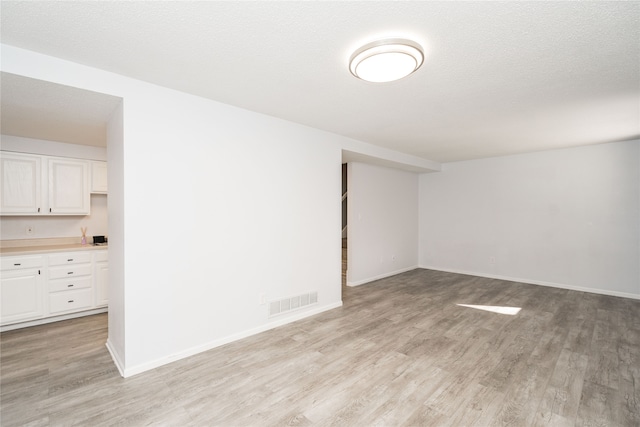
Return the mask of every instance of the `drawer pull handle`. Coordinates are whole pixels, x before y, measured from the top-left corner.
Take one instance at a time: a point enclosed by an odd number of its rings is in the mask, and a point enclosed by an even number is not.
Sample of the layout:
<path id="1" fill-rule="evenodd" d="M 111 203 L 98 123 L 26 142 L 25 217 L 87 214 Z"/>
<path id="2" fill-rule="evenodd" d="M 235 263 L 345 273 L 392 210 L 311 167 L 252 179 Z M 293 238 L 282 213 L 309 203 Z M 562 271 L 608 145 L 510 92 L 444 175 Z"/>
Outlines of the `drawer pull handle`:
<path id="1" fill-rule="evenodd" d="M 74 286 L 74 284 L 69 284 L 68 287 L 69 288 Z"/>
<path id="2" fill-rule="evenodd" d="M 73 261 L 73 258 L 69 259 L 66 260 L 69 262 Z"/>
<path id="3" fill-rule="evenodd" d="M 66 274 L 70 275 L 73 274 L 73 271 L 69 272 Z"/>
<path id="4" fill-rule="evenodd" d="M 22 264 L 20 263 L 14 263 L 14 266 L 19 266 Z"/>
<path id="5" fill-rule="evenodd" d="M 69 300 L 68 303 L 72 303 L 75 301 L 73 300 Z"/>

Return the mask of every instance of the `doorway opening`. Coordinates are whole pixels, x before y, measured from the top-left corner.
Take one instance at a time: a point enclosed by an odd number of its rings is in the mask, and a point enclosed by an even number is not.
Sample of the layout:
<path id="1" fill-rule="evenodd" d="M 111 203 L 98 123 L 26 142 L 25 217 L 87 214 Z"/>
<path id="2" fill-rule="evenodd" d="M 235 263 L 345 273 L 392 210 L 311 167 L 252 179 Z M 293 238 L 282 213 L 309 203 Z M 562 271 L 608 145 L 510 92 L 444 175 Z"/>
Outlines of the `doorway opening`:
<path id="1" fill-rule="evenodd" d="M 347 178 L 347 163 L 342 163 L 342 200 L 341 204 L 342 214 L 342 234 L 341 239 L 342 245 L 342 277 L 341 275 L 342 292 L 344 295 L 344 288 L 346 287 L 347 275 L 347 269 L 348 265 L 347 260 L 347 231 L 348 227 L 347 218 L 348 189 Z"/>

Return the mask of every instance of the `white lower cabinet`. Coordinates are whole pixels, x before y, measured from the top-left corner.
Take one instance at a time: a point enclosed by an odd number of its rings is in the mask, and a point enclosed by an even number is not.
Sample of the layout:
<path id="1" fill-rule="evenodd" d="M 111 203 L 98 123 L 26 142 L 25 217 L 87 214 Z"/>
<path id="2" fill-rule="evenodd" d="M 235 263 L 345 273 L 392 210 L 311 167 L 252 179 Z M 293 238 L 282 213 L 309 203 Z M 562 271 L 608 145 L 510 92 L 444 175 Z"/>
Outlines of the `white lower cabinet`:
<path id="1" fill-rule="evenodd" d="M 100 250 L 52 253 L 48 255 L 2 256 L 2 276 L 0 282 L 0 298 L 1 302 L 0 321 L 1 326 L 72 314 L 94 309 L 107 307 L 108 302 L 108 250 Z"/>
<path id="2" fill-rule="evenodd" d="M 78 290 L 58 292 L 53 292 L 49 294 L 49 314 L 59 314 L 72 311 L 78 311 L 91 308 L 92 306 L 92 289 L 81 289 L 83 290 Z"/>
<path id="3" fill-rule="evenodd" d="M 107 306 L 108 302 L 108 251 L 99 251 L 94 253 L 94 273 L 95 305 L 98 307 Z"/>
<path id="4" fill-rule="evenodd" d="M 67 312 L 73 312 L 92 308 L 92 290 L 93 284 L 91 254 L 87 252 L 77 252 L 75 253 L 64 253 L 49 255 L 48 288 L 49 314 L 55 315 Z"/>
<path id="5" fill-rule="evenodd" d="M 73 290 L 82 289 L 92 289 L 93 279 L 90 275 L 86 277 L 82 277 L 71 279 L 53 280 L 49 280 L 49 292 L 69 291 Z"/>
<path id="6" fill-rule="evenodd" d="M 0 321 L 2 325 L 41 318 L 45 314 L 44 299 L 44 282 L 42 272 L 44 261 L 44 256 L 18 256 L 2 258 L 2 267 L 0 283 Z"/>
<path id="7" fill-rule="evenodd" d="M 49 267 L 49 280 L 52 281 L 57 279 L 70 281 L 70 283 L 75 282 L 75 279 L 80 278 L 91 277 L 92 271 L 92 263 L 86 263 L 86 264 L 63 266 L 61 267 Z"/>

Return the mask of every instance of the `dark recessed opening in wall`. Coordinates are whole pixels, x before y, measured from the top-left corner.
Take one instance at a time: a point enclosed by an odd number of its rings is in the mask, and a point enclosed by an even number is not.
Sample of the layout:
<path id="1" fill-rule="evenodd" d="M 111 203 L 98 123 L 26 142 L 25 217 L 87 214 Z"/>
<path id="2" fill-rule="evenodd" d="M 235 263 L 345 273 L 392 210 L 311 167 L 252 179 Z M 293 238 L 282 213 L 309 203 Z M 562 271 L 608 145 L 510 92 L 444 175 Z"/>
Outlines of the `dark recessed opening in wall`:
<path id="1" fill-rule="evenodd" d="M 347 232 L 348 226 L 347 219 L 348 197 L 348 186 L 347 163 L 342 163 L 342 199 L 341 203 L 342 217 L 342 232 L 341 236 L 342 248 L 342 274 L 341 278 L 342 290 L 346 286 L 347 268 L 348 267 L 347 260 L 347 246 L 348 242 L 347 237 Z"/>

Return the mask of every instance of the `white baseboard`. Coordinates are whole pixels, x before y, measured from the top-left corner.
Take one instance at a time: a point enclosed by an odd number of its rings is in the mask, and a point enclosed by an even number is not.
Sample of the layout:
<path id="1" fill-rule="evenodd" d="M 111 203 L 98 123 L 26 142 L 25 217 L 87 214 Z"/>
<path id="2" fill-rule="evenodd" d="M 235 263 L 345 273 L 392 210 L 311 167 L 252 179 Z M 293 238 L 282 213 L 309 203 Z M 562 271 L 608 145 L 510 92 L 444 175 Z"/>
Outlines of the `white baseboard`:
<path id="1" fill-rule="evenodd" d="M 114 349 L 109 338 L 105 344 L 111 356 L 113 361 L 117 368 L 121 376 L 124 377 L 124 365 L 120 359 L 117 353 Z"/>
<path id="2" fill-rule="evenodd" d="M 481 273 L 463 270 L 451 269 L 444 269 L 439 267 L 429 266 L 420 266 L 419 268 L 445 272 L 461 274 L 488 278 L 515 282 L 571 290 L 598 294 L 619 297 L 634 299 L 640 299 L 640 294 L 635 294 L 615 291 L 611 290 L 583 287 L 551 282 L 497 275 L 485 273 Z"/>
<path id="3" fill-rule="evenodd" d="M 362 280 L 356 281 L 347 281 L 345 285 L 352 287 L 358 286 L 378 280 L 393 276 L 399 274 L 409 271 L 415 270 L 418 266 L 409 267 L 376 276 Z"/>
<path id="4" fill-rule="evenodd" d="M 49 317 L 39 319 L 35 320 L 27 321 L 4 325 L 0 328 L 0 332 L 4 332 L 17 329 L 28 327 L 41 325 L 56 322 L 103 313 L 108 312 L 108 307 L 100 307 L 102 308 L 92 309 L 80 312 Z"/>
<path id="5" fill-rule="evenodd" d="M 342 306 L 342 301 L 337 302 L 312 309 L 293 313 L 289 316 L 278 318 L 258 327 L 215 340 L 162 358 L 134 366 L 121 368 L 121 365 L 114 356 L 114 352 L 110 349 L 113 358 L 122 376 L 126 378 L 183 359 L 212 349 L 280 326 Z M 109 341 L 106 346 L 109 348 Z"/>

